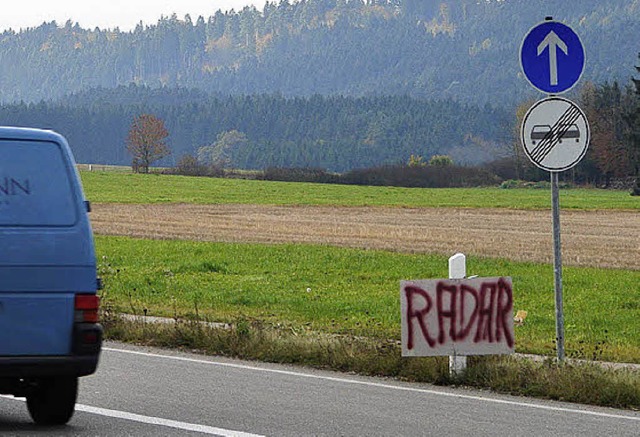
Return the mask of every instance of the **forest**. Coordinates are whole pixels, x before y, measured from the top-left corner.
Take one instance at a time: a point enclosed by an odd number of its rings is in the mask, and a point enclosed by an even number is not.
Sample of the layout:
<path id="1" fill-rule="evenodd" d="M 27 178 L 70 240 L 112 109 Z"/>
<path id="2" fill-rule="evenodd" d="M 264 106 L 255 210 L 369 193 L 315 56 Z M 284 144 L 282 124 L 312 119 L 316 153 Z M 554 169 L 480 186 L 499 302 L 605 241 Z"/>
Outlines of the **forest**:
<path id="1" fill-rule="evenodd" d="M 291 98 L 275 95 L 229 96 L 209 96 L 199 91 L 175 88 L 155 89 L 131 85 L 108 89 L 96 89 L 74 94 L 55 102 L 17 103 L 0 105 L 0 124 L 52 128 L 68 138 L 78 162 L 129 165 L 132 159 L 125 149 L 126 136 L 134 117 L 143 113 L 149 113 L 163 120 L 169 134 L 167 142 L 173 153 L 156 165 L 172 166 L 185 154 L 195 155 L 199 148 L 212 145 L 220 133 L 235 130 L 244 134 L 248 141 L 242 148 L 233 151 L 231 164 L 236 168 L 259 169 L 270 167 L 318 167 L 337 172 L 352 169 L 407 161 L 411 155 L 429 156 L 441 154 L 449 155 L 458 163 L 476 163 L 508 152 L 511 142 L 509 135 L 513 116 L 502 110 L 463 104 L 453 101 L 426 101 L 404 96 L 372 97 L 311 96 Z"/>
<path id="2" fill-rule="evenodd" d="M 352 96 L 401 95 L 430 99 L 452 99 L 463 102 L 512 108 L 534 94 L 521 74 L 518 58 L 519 45 L 529 29 L 549 15 L 572 26 L 582 39 L 587 51 L 587 64 L 583 79 L 597 83 L 618 81 L 625 84 L 632 75 L 640 30 L 640 0 L 582 0 L 578 2 L 551 2 L 543 0 L 280 0 L 265 2 L 264 8 L 246 7 L 239 11 L 212 11 L 208 17 L 163 17 L 156 23 L 140 23 L 132 32 L 113 29 L 84 29 L 72 21 L 64 23 L 46 22 L 35 28 L 6 31 L 0 35 L 0 101 L 8 103 L 56 99 L 70 93 L 97 87 L 111 88 L 132 83 L 143 86 L 197 88 L 209 93 L 241 95 L 280 93 L 285 96 L 340 95 Z"/>

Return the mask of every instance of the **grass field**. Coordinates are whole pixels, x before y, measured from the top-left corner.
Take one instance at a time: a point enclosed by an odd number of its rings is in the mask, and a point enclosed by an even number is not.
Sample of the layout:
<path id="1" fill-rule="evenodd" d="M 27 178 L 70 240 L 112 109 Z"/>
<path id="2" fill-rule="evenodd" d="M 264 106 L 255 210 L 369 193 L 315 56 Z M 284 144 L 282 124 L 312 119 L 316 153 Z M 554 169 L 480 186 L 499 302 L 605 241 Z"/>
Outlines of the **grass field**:
<path id="1" fill-rule="evenodd" d="M 265 245 L 131 239 L 118 237 L 97 237 L 101 276 L 105 279 L 104 301 L 123 312 L 174 317 L 197 316 L 214 321 L 235 322 L 243 320 L 257 320 L 295 331 L 312 331 L 400 340 L 399 283 L 400 279 L 443 278 L 447 276 L 447 257 L 434 255 L 421 255 L 309 245 Z M 570 357 L 640 363 L 640 271 L 566 267 L 564 272 L 566 341 L 567 353 Z M 554 355 L 555 319 L 553 289 L 553 271 L 550 265 L 475 258 L 470 258 L 468 270 L 482 276 L 512 276 L 514 285 L 515 310 L 525 310 L 529 313 L 524 325 L 516 328 L 516 351 Z"/>
<path id="2" fill-rule="evenodd" d="M 101 275 L 105 278 L 104 300 L 119 311 L 162 316 L 199 316 L 215 321 L 232 322 L 256 320 L 296 332 L 304 330 L 399 340 L 399 280 L 447 277 L 447 256 L 430 253 L 416 254 L 379 250 L 330 247 L 331 241 L 315 241 L 311 244 L 287 244 L 286 239 L 278 245 L 200 241 L 179 241 L 97 236 Z M 471 233 L 492 235 L 482 231 L 489 219 L 476 209 L 503 210 L 516 221 L 501 223 L 509 244 L 521 243 L 522 250 L 534 250 L 525 240 L 518 242 L 518 232 L 542 209 L 550 209 L 549 190 L 453 189 L 413 189 L 288 183 L 98 172 L 81 172 L 87 198 L 95 203 L 166 204 L 167 212 L 138 221 L 144 229 L 164 223 L 167 229 L 177 226 L 194 235 L 183 237 L 159 234 L 153 237 L 202 239 L 197 230 L 200 222 L 213 220 L 221 211 L 187 211 L 194 221 L 186 226 L 176 217 L 183 206 L 168 204 L 227 205 L 264 205 L 335 208 L 343 206 L 356 215 L 345 221 L 347 229 L 354 229 L 363 215 L 357 208 L 369 206 L 384 207 L 414 215 L 421 224 L 425 219 L 420 208 L 441 208 L 435 216 L 456 210 L 460 220 L 466 215 L 481 227 Z M 630 269 L 603 269 L 596 256 L 612 241 L 588 246 L 594 257 L 585 267 L 565 267 L 564 276 L 567 353 L 572 357 L 640 363 L 640 272 L 632 262 Z M 497 249 L 490 257 L 470 256 L 468 271 L 481 276 L 512 276 L 514 284 L 515 309 L 529 312 L 525 324 L 516 328 L 517 351 L 553 355 L 555 328 L 552 266 L 547 263 L 515 262 L 509 253 L 502 260 Z M 600 236 L 598 221 L 612 227 L 621 226 L 620 236 L 634 226 L 634 215 L 640 208 L 640 199 L 619 191 L 574 189 L 561 191 L 561 208 L 576 210 L 567 218 L 569 236 L 574 222 L 587 223 L 586 229 L 576 233 Z M 275 209 L 268 218 L 261 209 L 253 222 L 244 223 L 245 209 L 233 213 L 242 226 L 250 229 L 262 220 L 273 229 L 273 216 L 285 227 L 307 227 L 317 220 L 317 210 L 312 210 L 312 216 L 292 225 L 292 211 Z M 630 243 L 626 256 L 632 258 L 638 237 L 633 231 L 621 239 Z M 112 215 L 106 219 L 116 228 L 124 227 L 125 216 Z M 401 220 L 397 217 L 384 217 L 380 225 L 389 226 Z M 383 226 L 371 233 L 372 237 L 390 234 Z M 428 223 L 424 226 L 443 233 L 443 228 Z M 534 230 L 548 233 L 539 223 Z M 460 221 L 459 229 L 473 227 Z M 131 233 L 142 238 L 144 233 Z"/>
<path id="3" fill-rule="evenodd" d="M 245 204 L 361 206 L 495 208 L 526 209 L 551 209 L 550 191 L 546 189 L 511 189 L 489 188 L 454 189 L 419 189 L 387 187 L 351 186 L 323 184 L 273 182 L 250 180 L 203 178 L 161 175 L 148 175 L 114 172 L 84 172 L 81 176 L 87 198 L 92 202 L 103 203 L 140 203 Z M 640 210 L 640 197 L 631 197 L 627 191 L 588 189 L 567 189 L 560 192 L 561 207 L 567 209 L 602 210 L 617 209 Z"/>

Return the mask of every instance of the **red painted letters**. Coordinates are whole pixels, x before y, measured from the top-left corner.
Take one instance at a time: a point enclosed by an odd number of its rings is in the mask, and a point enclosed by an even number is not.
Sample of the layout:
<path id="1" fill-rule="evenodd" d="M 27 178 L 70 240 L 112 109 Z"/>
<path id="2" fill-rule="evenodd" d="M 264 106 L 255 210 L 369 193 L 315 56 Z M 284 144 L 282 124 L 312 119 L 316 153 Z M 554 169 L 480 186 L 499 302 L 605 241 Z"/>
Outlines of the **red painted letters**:
<path id="1" fill-rule="evenodd" d="M 510 278 L 479 278 L 472 280 L 449 280 L 406 282 L 403 286 L 403 348 L 411 352 L 419 343 L 424 348 L 436 349 L 445 346 L 465 354 L 477 354 L 489 353 L 498 346 L 501 354 L 513 349 L 515 340 L 513 330 L 513 296 Z"/>

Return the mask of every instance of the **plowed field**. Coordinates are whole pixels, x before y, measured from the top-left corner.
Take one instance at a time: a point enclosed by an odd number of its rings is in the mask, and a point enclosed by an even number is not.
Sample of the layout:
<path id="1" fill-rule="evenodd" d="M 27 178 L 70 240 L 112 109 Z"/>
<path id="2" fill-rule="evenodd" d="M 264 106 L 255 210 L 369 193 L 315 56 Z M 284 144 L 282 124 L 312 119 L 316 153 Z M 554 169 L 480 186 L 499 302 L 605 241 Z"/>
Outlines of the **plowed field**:
<path id="1" fill-rule="evenodd" d="M 129 204 L 94 204 L 91 219 L 96 234 L 158 239 L 175 239 L 228 242 L 279 243 L 309 243 L 361 248 L 371 248 L 416 253 L 436 253 L 448 255 L 458 252 L 479 256 L 548 263 L 552 262 L 552 221 L 550 211 L 528 211 L 503 209 L 415 208 L 292 206 L 158 204 L 145 205 Z M 568 210 L 561 213 L 563 259 L 564 265 L 571 265 L 640 270 L 640 215 L 634 211 L 580 211 Z"/>

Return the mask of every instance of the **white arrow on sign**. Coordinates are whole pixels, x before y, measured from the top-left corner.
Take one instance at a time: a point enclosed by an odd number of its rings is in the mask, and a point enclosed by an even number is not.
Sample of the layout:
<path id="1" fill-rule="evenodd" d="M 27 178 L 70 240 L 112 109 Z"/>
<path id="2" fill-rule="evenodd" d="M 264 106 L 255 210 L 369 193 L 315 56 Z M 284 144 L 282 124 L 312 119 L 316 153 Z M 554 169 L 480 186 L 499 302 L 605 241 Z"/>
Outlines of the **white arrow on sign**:
<path id="1" fill-rule="evenodd" d="M 558 48 L 562 50 L 567 56 L 568 50 L 566 43 L 553 31 L 550 31 L 544 39 L 538 46 L 537 50 L 539 57 L 548 46 L 549 50 L 550 76 L 550 84 L 553 86 L 558 85 L 558 76 L 557 53 Z"/>

